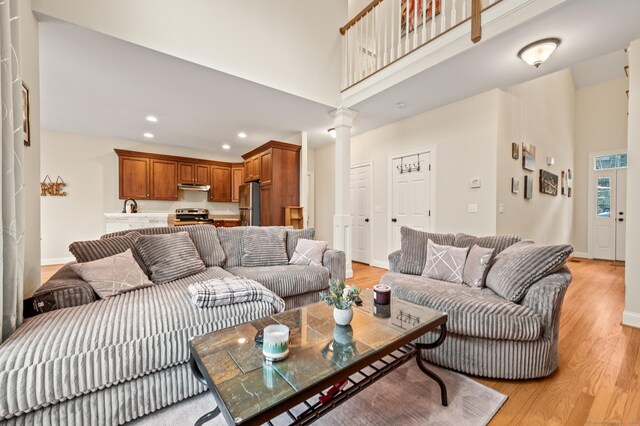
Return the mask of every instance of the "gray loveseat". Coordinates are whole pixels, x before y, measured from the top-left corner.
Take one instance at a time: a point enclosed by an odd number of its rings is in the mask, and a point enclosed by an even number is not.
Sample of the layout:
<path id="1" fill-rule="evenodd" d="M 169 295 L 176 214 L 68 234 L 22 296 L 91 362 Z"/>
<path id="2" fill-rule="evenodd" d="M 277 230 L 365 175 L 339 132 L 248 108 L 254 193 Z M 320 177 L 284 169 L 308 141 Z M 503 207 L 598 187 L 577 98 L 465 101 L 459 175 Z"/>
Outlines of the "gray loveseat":
<path id="1" fill-rule="evenodd" d="M 405 258 L 424 259 L 424 246 L 428 238 L 439 244 L 461 247 L 471 247 L 475 244 L 481 247 L 495 248 L 494 257 L 512 245 L 520 241 L 519 237 L 509 235 L 479 238 L 463 234 L 430 234 L 404 230 L 402 249 L 389 254 L 389 272 L 383 276 L 381 283 L 391 286 L 394 295 L 404 300 L 436 309 L 448 313 L 447 337 L 442 345 L 435 349 L 422 352 L 425 359 L 438 365 L 477 376 L 505 379 L 525 379 L 549 376 L 558 366 L 558 341 L 560 310 L 565 293 L 571 281 L 571 274 L 564 262 L 548 274 L 534 281 L 516 302 L 505 299 L 489 288 L 476 289 L 466 285 L 440 281 L 421 276 L 423 265 L 411 264 Z M 430 333 L 422 339 L 426 342 L 433 341 L 436 337 Z"/>
<path id="2" fill-rule="evenodd" d="M 255 279 L 284 299 L 287 309 L 319 300 L 319 292 L 328 287 L 329 277 L 344 279 L 345 260 L 343 251 L 326 250 L 323 267 L 286 266 L 245 268 L 234 264 L 242 250 L 242 236 L 244 232 L 252 232 L 252 228 L 230 228 L 226 230 L 204 226 L 136 230 L 147 235 L 188 231 L 202 258 L 208 256 L 219 234 L 225 260 L 223 266 L 209 266 L 202 272 L 166 283 L 98 300 L 88 284 L 83 282 L 69 267 L 64 268 L 39 290 L 36 299 L 44 302 L 51 311 L 29 318 L 0 348 L 0 424 L 57 424 L 62 425 L 121 424 L 202 392 L 206 389 L 193 376 L 188 366 L 188 340 L 192 337 L 273 314 L 276 308 L 268 303 L 257 301 L 201 309 L 194 306 L 187 291 L 188 284 L 211 278 L 223 277 L 238 273 Z M 288 231 L 289 249 L 296 238 L 313 238 L 312 231 Z"/>

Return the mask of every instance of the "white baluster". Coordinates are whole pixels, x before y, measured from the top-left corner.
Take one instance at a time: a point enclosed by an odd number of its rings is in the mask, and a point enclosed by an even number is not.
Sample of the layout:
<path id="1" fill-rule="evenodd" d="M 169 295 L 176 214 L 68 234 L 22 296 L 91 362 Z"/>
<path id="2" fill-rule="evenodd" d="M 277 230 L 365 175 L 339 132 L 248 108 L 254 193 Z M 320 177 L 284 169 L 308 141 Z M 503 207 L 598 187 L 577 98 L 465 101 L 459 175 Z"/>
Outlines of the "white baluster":
<path id="1" fill-rule="evenodd" d="M 369 74 L 370 63 L 369 56 L 369 45 L 370 41 L 369 30 L 369 19 L 370 15 L 368 14 L 363 17 L 365 34 L 364 39 L 363 51 L 364 59 L 364 77 L 368 76 Z"/>
<path id="2" fill-rule="evenodd" d="M 346 88 L 347 84 L 347 69 L 348 67 L 346 47 L 346 34 L 342 36 L 341 45 L 342 43 L 342 58 L 343 56 L 342 63 L 342 84 L 341 82 L 342 89 Z"/>
<path id="3" fill-rule="evenodd" d="M 454 0 L 452 1 L 451 16 L 451 27 L 455 26 L 457 23 L 457 8 L 458 0 Z"/>
<path id="4" fill-rule="evenodd" d="M 382 29 L 382 24 L 380 18 L 382 14 L 381 6 L 378 7 L 374 16 L 376 40 L 375 53 L 376 72 L 381 66 L 382 56 L 380 52 L 382 45 L 382 36 L 383 38 Z"/>
<path id="5" fill-rule="evenodd" d="M 431 39 L 435 38 L 436 32 L 436 0 L 432 0 L 431 17 Z"/>
<path id="6" fill-rule="evenodd" d="M 440 32 L 443 33 L 446 29 L 446 0 L 441 0 L 441 25 Z"/>
<path id="7" fill-rule="evenodd" d="M 399 17 L 397 21 L 398 23 L 398 44 L 396 54 L 396 58 L 400 58 L 402 54 L 402 27 L 401 23 L 402 19 L 402 13 L 401 9 L 402 9 L 401 5 L 404 0 L 399 0 L 398 11 Z"/>
<path id="8" fill-rule="evenodd" d="M 461 14 L 461 20 L 465 20 L 467 17 L 467 1 L 465 0 L 462 1 Z"/>
<path id="9" fill-rule="evenodd" d="M 345 36 L 347 40 L 348 55 L 347 57 L 348 65 L 347 63 L 348 71 L 348 86 L 352 86 L 353 76 L 353 55 L 352 50 L 353 52 L 352 45 L 352 32 L 350 27 L 346 32 Z"/>
<path id="10" fill-rule="evenodd" d="M 413 22 L 414 22 L 413 43 L 413 49 L 417 48 L 418 44 L 418 33 L 417 29 L 418 23 L 418 6 L 417 1 L 419 0 L 411 0 L 414 8 L 414 17 Z"/>
<path id="11" fill-rule="evenodd" d="M 426 12 L 427 8 L 426 3 L 427 5 L 428 0 L 421 0 L 422 16 L 422 44 L 426 43 L 427 39 L 426 20 Z"/>
<path id="12" fill-rule="evenodd" d="M 409 52 L 410 48 L 410 40 L 409 36 L 410 22 L 409 17 L 410 19 L 409 12 L 409 0 L 406 0 L 405 21 L 405 54 Z"/>
<path id="13" fill-rule="evenodd" d="M 382 66 L 386 66 L 387 65 L 388 57 L 388 42 L 388 20 L 389 16 L 388 11 L 388 5 L 390 3 L 385 4 L 384 9 L 382 13 L 384 17 L 384 49 L 382 61 Z"/>

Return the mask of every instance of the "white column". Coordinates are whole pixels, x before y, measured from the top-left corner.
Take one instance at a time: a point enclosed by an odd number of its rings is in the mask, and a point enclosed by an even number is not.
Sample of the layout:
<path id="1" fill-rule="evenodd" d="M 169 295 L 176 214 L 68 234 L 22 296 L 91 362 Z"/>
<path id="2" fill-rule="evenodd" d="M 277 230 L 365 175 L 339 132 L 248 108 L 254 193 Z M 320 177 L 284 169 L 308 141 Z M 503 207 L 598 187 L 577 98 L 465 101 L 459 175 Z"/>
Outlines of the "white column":
<path id="1" fill-rule="evenodd" d="M 640 40 L 632 41 L 629 51 L 629 97 L 628 138 L 627 196 L 626 227 L 626 263 L 625 280 L 626 284 L 625 309 L 622 320 L 622 324 L 640 328 L 640 241 L 638 237 L 640 233 Z"/>
<path id="2" fill-rule="evenodd" d="M 300 167 L 300 206 L 303 207 L 303 227 L 307 228 L 307 221 L 306 219 L 309 215 L 307 210 L 308 208 L 308 133 L 305 131 L 301 133 Z"/>
<path id="3" fill-rule="evenodd" d="M 350 200 L 350 143 L 352 123 L 358 112 L 343 108 L 338 108 L 330 113 L 334 121 L 334 125 L 336 133 L 335 150 L 335 210 L 333 224 L 333 248 L 344 251 L 346 255 L 346 274 L 347 278 L 352 278 L 353 273 L 351 261 L 352 257 L 351 232 L 351 226 L 352 222 Z"/>

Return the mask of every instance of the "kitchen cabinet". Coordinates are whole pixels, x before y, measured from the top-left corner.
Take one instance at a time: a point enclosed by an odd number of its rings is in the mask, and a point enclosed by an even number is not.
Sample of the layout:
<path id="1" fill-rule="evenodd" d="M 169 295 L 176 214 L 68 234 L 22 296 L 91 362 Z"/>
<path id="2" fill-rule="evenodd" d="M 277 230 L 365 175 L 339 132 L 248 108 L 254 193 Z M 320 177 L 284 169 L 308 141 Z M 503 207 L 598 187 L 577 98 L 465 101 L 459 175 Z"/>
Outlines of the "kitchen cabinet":
<path id="1" fill-rule="evenodd" d="M 244 161 L 244 174 L 245 172 L 244 181 L 247 182 L 252 182 L 260 180 L 260 155 L 255 155 L 250 158 Z"/>
<path id="2" fill-rule="evenodd" d="M 207 164 L 203 164 L 187 162 L 178 162 L 178 183 L 191 184 L 201 184 L 205 185 L 210 184 L 210 166 Z"/>
<path id="3" fill-rule="evenodd" d="M 212 176 L 210 195 L 210 200 L 217 202 L 231 202 L 231 168 L 222 166 L 211 166 L 211 178 Z"/>
<path id="4" fill-rule="evenodd" d="M 273 214 L 273 190 L 272 185 L 268 185 L 264 186 L 260 186 L 260 226 L 273 226 L 274 222 Z"/>
<path id="5" fill-rule="evenodd" d="M 233 164 L 231 170 L 231 180 L 232 184 L 231 193 L 231 202 L 238 203 L 239 201 L 239 191 L 240 185 L 244 184 L 244 167 L 241 163 L 239 164 Z"/>
<path id="6" fill-rule="evenodd" d="M 150 195 L 149 178 L 149 159 L 142 157 L 135 157 L 119 157 L 119 199 L 126 199 L 131 198 L 138 199 L 148 199 Z"/>
<path id="7" fill-rule="evenodd" d="M 272 149 L 269 149 L 264 152 L 260 154 L 260 181 L 261 185 L 268 185 L 272 183 Z"/>
<path id="8" fill-rule="evenodd" d="M 174 161 L 161 160 L 151 158 L 150 161 L 149 173 L 150 179 L 150 194 L 148 198 L 154 200 L 177 200 L 178 196 L 177 177 L 178 163 Z"/>

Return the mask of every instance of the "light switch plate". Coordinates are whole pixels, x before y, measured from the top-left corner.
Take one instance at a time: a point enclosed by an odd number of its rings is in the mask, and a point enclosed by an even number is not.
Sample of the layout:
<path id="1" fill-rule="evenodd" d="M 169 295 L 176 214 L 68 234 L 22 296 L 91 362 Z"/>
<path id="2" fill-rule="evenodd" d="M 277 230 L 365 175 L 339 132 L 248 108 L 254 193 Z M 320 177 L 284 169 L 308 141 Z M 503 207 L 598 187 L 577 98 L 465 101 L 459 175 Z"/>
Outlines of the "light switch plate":
<path id="1" fill-rule="evenodd" d="M 481 179 L 477 178 L 471 180 L 470 187 L 472 189 L 476 189 L 481 188 Z"/>
<path id="2" fill-rule="evenodd" d="M 502 214 L 504 213 L 504 205 L 505 204 L 501 203 L 499 205 L 499 213 Z"/>
<path id="3" fill-rule="evenodd" d="M 474 203 L 470 203 L 469 205 L 468 203 L 468 212 L 471 213 L 477 213 L 478 211 L 478 205 Z"/>

